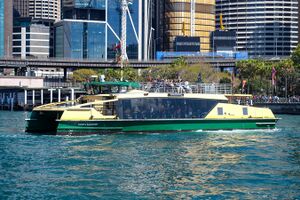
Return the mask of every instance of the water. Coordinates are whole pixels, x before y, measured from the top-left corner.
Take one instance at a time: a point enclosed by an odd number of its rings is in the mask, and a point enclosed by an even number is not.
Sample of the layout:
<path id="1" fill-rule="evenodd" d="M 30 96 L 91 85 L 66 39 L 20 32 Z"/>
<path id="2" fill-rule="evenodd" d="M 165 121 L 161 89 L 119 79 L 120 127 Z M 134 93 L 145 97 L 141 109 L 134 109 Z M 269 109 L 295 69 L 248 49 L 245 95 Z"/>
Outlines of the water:
<path id="1" fill-rule="evenodd" d="M 294 116 L 282 115 L 277 129 L 272 131 L 236 131 L 199 132 L 167 134 L 105 135 L 94 135 L 81 137 L 59 136 L 37 136 L 24 133 L 26 113 L 20 112 L 0 112 L 0 199 L 300 199 L 300 116 Z"/>

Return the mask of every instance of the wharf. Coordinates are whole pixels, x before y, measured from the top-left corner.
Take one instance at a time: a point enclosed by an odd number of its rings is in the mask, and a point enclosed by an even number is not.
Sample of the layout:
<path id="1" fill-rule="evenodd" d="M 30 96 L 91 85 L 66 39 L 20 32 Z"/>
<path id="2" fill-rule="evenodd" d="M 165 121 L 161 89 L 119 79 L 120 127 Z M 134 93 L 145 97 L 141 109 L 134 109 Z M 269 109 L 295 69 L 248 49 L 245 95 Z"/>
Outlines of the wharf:
<path id="1" fill-rule="evenodd" d="M 5 87 L 7 88 L 0 87 L 0 110 L 9 110 L 13 111 L 22 110 L 30 111 L 34 107 L 45 104 L 55 102 L 59 102 L 64 101 L 73 100 L 77 98 L 82 95 L 86 93 L 79 88 L 49 88 L 45 87 L 41 88 L 33 88 L 11 87 Z"/>
<path id="2" fill-rule="evenodd" d="M 73 100 L 86 93 L 80 87 L 76 87 L 69 85 L 48 84 L 44 82 L 43 78 L 23 77 L 0 77 L 0 110 L 12 110 L 10 111 L 19 110 L 32 110 L 33 107 L 49 103 L 55 102 L 59 102 L 67 100 Z"/>

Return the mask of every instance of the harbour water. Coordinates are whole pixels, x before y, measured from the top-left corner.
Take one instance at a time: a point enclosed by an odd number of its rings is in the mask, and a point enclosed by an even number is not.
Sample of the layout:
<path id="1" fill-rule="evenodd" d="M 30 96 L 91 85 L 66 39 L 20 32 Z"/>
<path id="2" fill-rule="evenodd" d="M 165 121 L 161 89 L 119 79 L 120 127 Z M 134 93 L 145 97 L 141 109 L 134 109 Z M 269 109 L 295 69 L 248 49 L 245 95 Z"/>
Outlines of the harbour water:
<path id="1" fill-rule="evenodd" d="M 0 116 L 0 199 L 300 199 L 300 116 L 281 115 L 277 130 L 261 131 L 225 131 L 205 132 L 201 131 L 185 133 L 180 133 L 117 135 L 93 135 L 81 137 L 65 136 L 33 135 L 24 133 L 25 123 L 28 113 L 24 112 L 9 112 L 1 111 Z"/>

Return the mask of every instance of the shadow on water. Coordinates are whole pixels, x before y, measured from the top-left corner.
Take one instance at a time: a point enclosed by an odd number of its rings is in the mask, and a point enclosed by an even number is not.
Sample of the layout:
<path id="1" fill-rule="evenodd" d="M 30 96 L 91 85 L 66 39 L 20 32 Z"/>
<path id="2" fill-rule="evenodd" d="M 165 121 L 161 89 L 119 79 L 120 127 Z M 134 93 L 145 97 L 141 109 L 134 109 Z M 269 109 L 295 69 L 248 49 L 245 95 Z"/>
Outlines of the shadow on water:
<path id="1" fill-rule="evenodd" d="M 6 199 L 137 199 L 270 199 L 298 199 L 300 192 L 300 135 L 298 125 L 300 121 L 300 117 L 290 116 L 282 116 L 277 129 L 272 131 L 263 131 L 259 130 L 249 131 L 200 131 L 184 133 L 163 133 L 104 135 L 93 135 L 77 137 L 71 136 L 52 136 L 46 135 L 38 136 L 24 133 L 26 113 L 19 113 L 1 112 L 0 120 L 0 196 Z"/>

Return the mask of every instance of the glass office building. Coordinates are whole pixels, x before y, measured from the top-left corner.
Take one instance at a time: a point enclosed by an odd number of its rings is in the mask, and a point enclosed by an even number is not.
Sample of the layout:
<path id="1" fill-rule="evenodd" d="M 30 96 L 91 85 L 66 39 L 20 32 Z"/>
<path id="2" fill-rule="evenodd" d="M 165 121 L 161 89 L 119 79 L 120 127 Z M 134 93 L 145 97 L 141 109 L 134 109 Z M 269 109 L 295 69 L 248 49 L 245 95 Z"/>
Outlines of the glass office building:
<path id="1" fill-rule="evenodd" d="M 5 21 L 4 16 L 4 0 L 0 0 L 0 57 L 3 57 L 4 55 L 4 30 L 5 30 L 4 27 L 4 19 Z"/>
<path id="2" fill-rule="evenodd" d="M 12 30 L 12 1 L 0 0 L 0 57 L 7 56 L 11 56 L 11 52 Z"/>
<path id="3" fill-rule="evenodd" d="M 280 0 L 282 1 L 272 0 L 259 1 L 255 0 L 217 0 L 216 2 L 217 30 L 220 26 L 219 20 L 221 13 L 223 16 L 223 23 L 226 29 L 236 31 L 236 35 L 237 51 L 247 51 L 252 58 L 260 58 L 258 57 L 267 58 L 284 57 L 289 56 L 298 43 L 298 0 Z"/>
<path id="4" fill-rule="evenodd" d="M 63 58 L 81 59 L 112 60 L 116 59 L 120 53 L 119 45 L 121 36 L 121 7 L 120 0 L 88 0 L 84 1 L 74 0 L 62 0 L 62 15 L 63 19 L 59 22 L 55 24 L 55 56 Z M 145 22 L 145 13 L 143 9 L 148 3 L 147 1 L 139 0 L 132 0 L 129 6 L 129 11 L 127 14 L 127 55 L 129 59 L 138 59 L 140 60 L 147 57 L 147 55 L 143 53 L 149 49 L 144 47 L 143 44 L 148 44 L 150 26 L 144 26 Z"/>
<path id="5" fill-rule="evenodd" d="M 105 59 L 106 54 L 105 51 L 105 23 L 80 22 L 76 21 L 61 21 L 56 27 L 56 37 L 55 41 L 56 57 L 64 58 L 69 58 L 80 59 L 84 58 L 89 59 Z"/>

